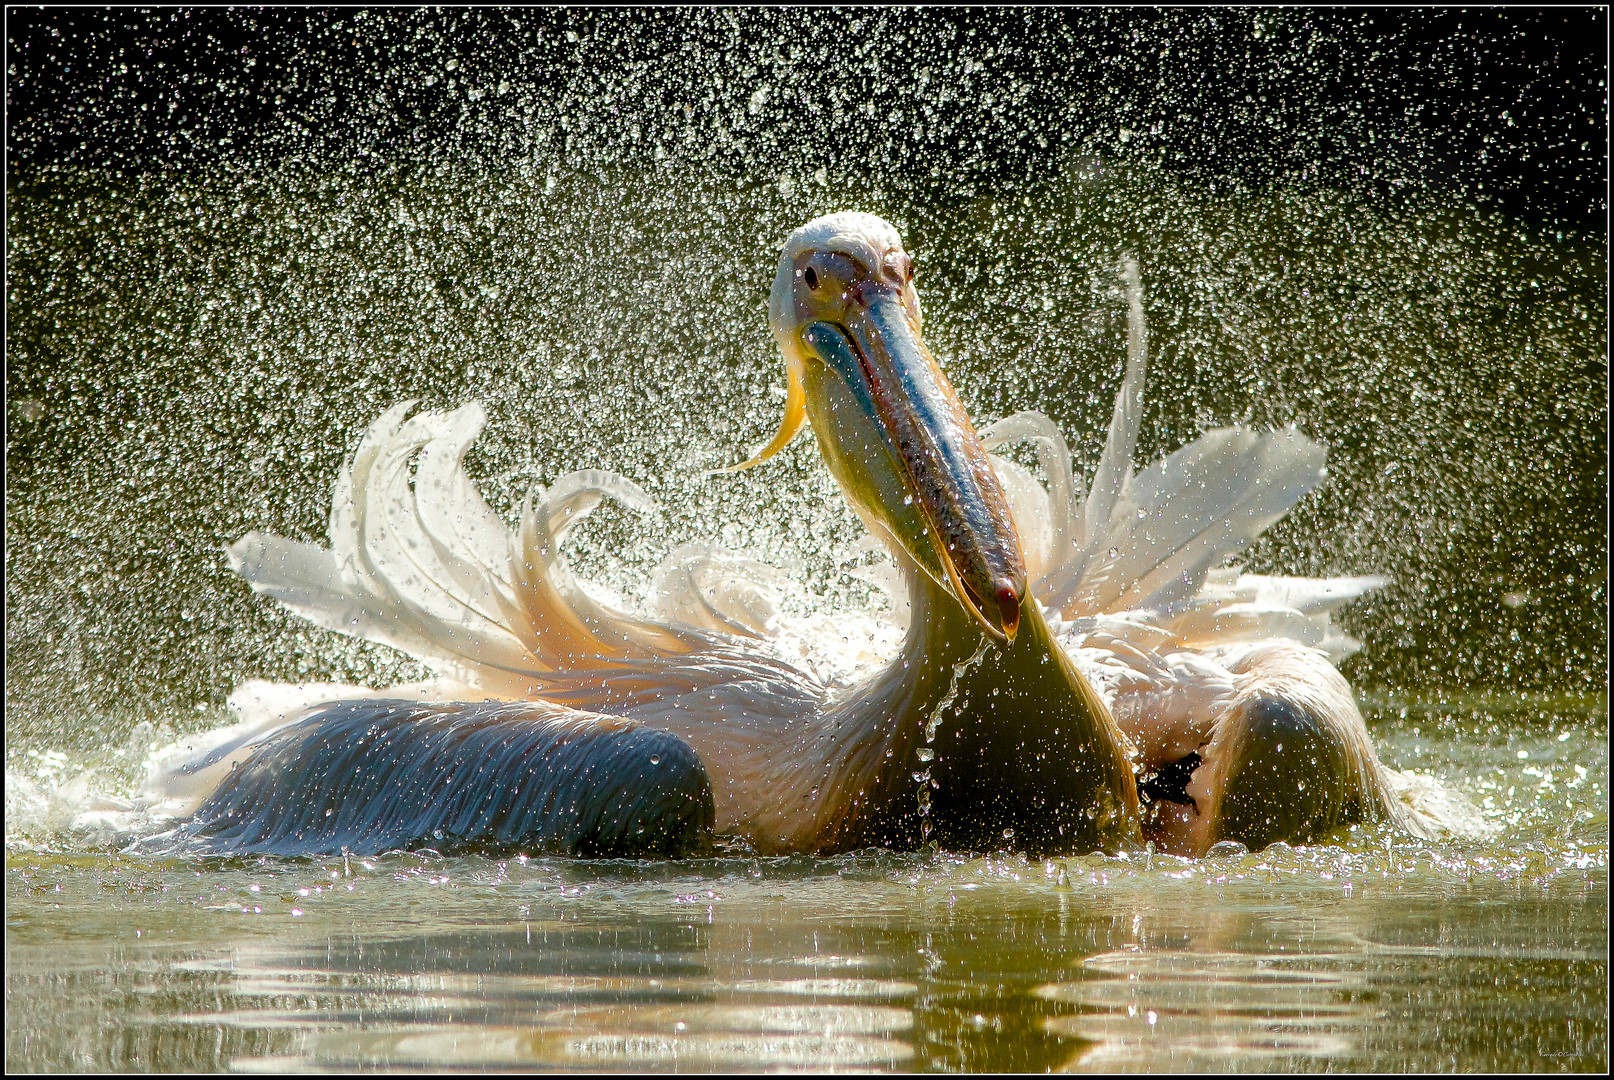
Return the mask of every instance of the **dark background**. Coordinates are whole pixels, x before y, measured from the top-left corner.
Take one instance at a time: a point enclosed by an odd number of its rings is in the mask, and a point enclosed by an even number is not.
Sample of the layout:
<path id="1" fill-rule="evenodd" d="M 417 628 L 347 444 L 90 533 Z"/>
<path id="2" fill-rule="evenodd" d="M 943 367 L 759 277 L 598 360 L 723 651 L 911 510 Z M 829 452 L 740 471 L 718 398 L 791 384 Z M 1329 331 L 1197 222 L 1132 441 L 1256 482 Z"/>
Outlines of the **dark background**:
<path id="1" fill-rule="evenodd" d="M 595 11 L 7 10 L 7 163 L 14 173 L 69 166 L 128 172 L 247 157 L 265 168 L 296 159 L 493 157 L 530 152 L 528 133 L 554 115 L 570 119 L 564 154 L 574 166 L 655 153 L 758 169 L 787 156 L 909 174 L 940 159 L 949 180 L 970 173 L 1032 175 L 1069 151 L 1129 155 L 1201 178 L 1377 186 L 1475 200 L 1557 227 L 1599 230 L 1605 224 L 1607 24 L 1604 10 L 1175 10 Z M 866 138 L 847 139 L 836 119 L 876 116 L 885 154 L 872 161 Z M 990 58 L 963 78 L 924 73 L 966 49 Z M 775 87 L 761 103 L 734 89 L 767 81 Z"/>

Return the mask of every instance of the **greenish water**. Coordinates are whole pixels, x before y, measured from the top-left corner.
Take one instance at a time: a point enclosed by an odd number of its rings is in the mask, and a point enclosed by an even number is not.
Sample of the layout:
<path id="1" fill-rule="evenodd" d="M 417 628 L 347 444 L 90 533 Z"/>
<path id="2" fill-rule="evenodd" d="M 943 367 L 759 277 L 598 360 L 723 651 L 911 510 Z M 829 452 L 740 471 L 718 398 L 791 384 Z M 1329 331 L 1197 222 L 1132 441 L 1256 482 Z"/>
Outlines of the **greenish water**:
<path id="1" fill-rule="evenodd" d="M 1284 853 L 1183 868 L 861 855 L 828 862 L 726 860 L 675 868 L 479 863 L 394 857 L 353 866 L 248 867 L 209 871 L 63 859 L 9 872 L 13 885 L 44 892 L 13 928 L 8 963 L 10 1069 L 302 1069 L 370 1066 L 715 1069 L 1124 1070 L 1603 1070 L 1606 1066 L 1606 946 L 1599 875 L 1569 868 L 1528 880 L 1503 863 L 1465 874 L 1409 854 L 1305 857 Z"/>
<path id="2" fill-rule="evenodd" d="M 1311 188 L 1228 189 L 1076 159 L 1022 180 L 910 183 L 812 170 L 570 169 L 556 152 L 503 168 L 238 167 L 113 180 L 89 172 L 34 175 L 9 187 L 7 381 L 7 1067 L 18 1070 L 415 1067 L 1369 1070 L 1604 1070 L 1607 1066 L 1606 263 L 1603 244 L 1427 197 L 1396 200 Z M 482 398 L 491 422 L 468 464 L 494 507 L 508 514 L 530 485 L 574 468 L 611 467 L 643 483 L 666 510 L 657 522 L 602 509 L 571 542 L 574 564 L 633 598 L 672 546 L 711 538 L 791 569 L 806 609 L 832 611 L 870 598 L 849 572 L 857 528 L 805 437 L 766 469 L 713 481 L 700 470 L 736 460 L 778 422 L 780 366 L 765 326 L 765 291 L 783 235 L 815 214 L 848 207 L 877 211 L 899 225 L 919 261 L 928 336 L 977 423 L 1038 407 L 1067 432 L 1081 472 L 1095 465 L 1124 356 L 1124 310 L 1115 271 L 1123 251 L 1142 263 L 1153 353 L 1140 465 L 1232 420 L 1298 424 L 1330 447 L 1330 481 L 1265 536 L 1246 564 L 1265 573 L 1385 573 L 1393 584 L 1343 614 L 1366 648 L 1347 665 L 1387 765 L 1426 772 L 1480 806 L 1491 836 L 1426 844 L 1361 832 L 1316 847 L 1202 861 L 885 855 L 653 864 L 386 858 L 357 862 L 172 863 L 121 858 L 96 833 L 63 831 L 68 810 L 132 790 L 148 748 L 225 721 L 224 696 L 247 677 L 386 683 L 424 673 L 399 656 L 298 624 L 228 574 L 221 547 L 252 528 L 323 543 L 331 480 L 367 423 L 405 396 L 436 407 Z"/>
<path id="3" fill-rule="evenodd" d="M 1356 1071 L 1604 1071 L 1607 1066 L 1608 755 L 1606 702 L 1496 697 L 1448 705 L 1385 696 L 1368 702 L 1373 732 L 1388 765 L 1426 770 L 1484 807 L 1490 838 L 1427 844 L 1361 830 L 1322 845 L 1191 861 L 1159 856 L 1049 860 L 865 851 L 834 859 L 733 857 L 680 863 L 443 859 L 425 853 L 360 860 L 167 862 L 12 842 L 6 862 L 7 1068 L 18 1070 L 424 1068 Z"/>

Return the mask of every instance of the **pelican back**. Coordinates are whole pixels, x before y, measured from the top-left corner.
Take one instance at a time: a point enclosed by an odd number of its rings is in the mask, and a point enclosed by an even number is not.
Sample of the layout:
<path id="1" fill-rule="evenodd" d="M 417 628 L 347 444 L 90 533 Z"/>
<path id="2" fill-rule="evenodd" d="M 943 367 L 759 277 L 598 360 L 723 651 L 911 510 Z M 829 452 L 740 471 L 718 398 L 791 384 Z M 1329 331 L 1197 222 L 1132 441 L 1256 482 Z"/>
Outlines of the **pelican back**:
<path id="1" fill-rule="evenodd" d="M 174 854 L 311 856 L 343 853 L 367 855 L 402 849 L 501 854 L 521 852 L 600 857 L 680 857 L 709 847 L 714 818 L 711 784 L 695 752 L 681 738 L 625 719 L 535 702 L 429 703 L 394 700 L 362 700 L 333 703 L 275 732 L 223 780 L 184 825 L 141 846 Z"/>

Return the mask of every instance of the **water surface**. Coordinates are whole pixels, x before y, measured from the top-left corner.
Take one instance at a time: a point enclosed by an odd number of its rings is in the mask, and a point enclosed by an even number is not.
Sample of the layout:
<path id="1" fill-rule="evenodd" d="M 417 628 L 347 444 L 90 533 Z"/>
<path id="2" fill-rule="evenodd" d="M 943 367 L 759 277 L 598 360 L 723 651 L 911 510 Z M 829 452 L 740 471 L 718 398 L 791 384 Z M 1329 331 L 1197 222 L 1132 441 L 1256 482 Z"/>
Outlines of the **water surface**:
<path id="1" fill-rule="evenodd" d="M 1446 705 L 1385 697 L 1372 703 L 1374 733 L 1390 765 L 1428 769 L 1482 805 L 1494 837 L 1426 844 L 1361 829 L 1323 845 L 1183 860 L 1155 855 L 1058 859 L 866 851 L 831 859 L 726 857 L 667 863 L 446 859 L 425 853 L 360 859 L 152 862 L 107 853 L 17 850 L 7 855 L 7 1067 L 18 1070 L 407 1068 L 1358 1071 L 1601 1071 L 1607 1068 L 1607 713 L 1605 703 L 1506 698 Z"/>

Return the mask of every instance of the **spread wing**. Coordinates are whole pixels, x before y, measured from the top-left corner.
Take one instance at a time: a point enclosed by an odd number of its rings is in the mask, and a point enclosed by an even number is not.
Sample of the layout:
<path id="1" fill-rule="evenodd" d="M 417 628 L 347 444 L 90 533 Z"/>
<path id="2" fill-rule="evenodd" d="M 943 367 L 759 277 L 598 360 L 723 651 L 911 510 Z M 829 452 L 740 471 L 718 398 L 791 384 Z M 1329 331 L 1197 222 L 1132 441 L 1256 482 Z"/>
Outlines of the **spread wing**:
<path id="1" fill-rule="evenodd" d="M 490 697 L 516 700 L 539 696 L 547 676 L 556 671 L 611 667 L 625 662 L 677 658 L 699 651 L 708 639 L 697 626 L 678 626 L 617 611 L 589 595 L 575 579 L 560 552 L 567 532 L 609 496 L 642 513 L 654 513 L 654 504 L 635 483 L 601 469 L 570 473 L 528 495 L 517 528 L 511 531 L 485 502 L 463 468 L 463 456 L 486 422 L 482 407 L 475 401 L 451 412 L 423 411 L 405 420 L 413 401 L 391 408 L 373 423 L 336 482 L 329 525 L 330 548 L 255 531 L 229 547 L 230 565 L 260 591 L 326 629 L 400 648 L 440 673 Z"/>
<path id="2" fill-rule="evenodd" d="M 1085 497 L 1063 436 L 1048 418 L 1032 411 L 1009 416 L 980 433 L 988 450 L 1016 442 L 1031 442 L 1048 483 L 1013 462 L 994 457 L 1021 534 L 1033 594 L 1063 620 L 1060 641 L 1100 693 L 1151 768 L 1178 760 L 1211 742 L 1218 731 L 1251 707 L 1303 715 L 1337 734 L 1379 815 L 1400 819 L 1348 686 L 1331 666 L 1361 647 L 1331 624 L 1333 609 L 1387 582 L 1380 576 L 1309 578 L 1245 574 L 1227 565 L 1326 477 L 1324 447 L 1292 428 L 1263 432 L 1238 425 L 1216 429 L 1137 473 L 1132 462 L 1142 415 L 1147 353 L 1141 290 L 1136 265 L 1129 260 L 1123 268 L 1129 311 L 1128 357 L 1104 449 Z M 1309 673 L 1309 680 L 1290 678 L 1291 668 Z"/>
<path id="3" fill-rule="evenodd" d="M 1129 307 L 1128 359 L 1103 452 L 1086 496 L 1072 468 L 1070 450 L 1057 426 L 1041 413 L 1021 412 L 990 425 L 980 434 L 989 451 L 1016 442 L 1030 442 L 1048 479 L 1046 488 L 1017 463 L 994 457 L 1024 544 L 1033 594 L 1067 621 L 1131 612 L 1170 633 L 1159 645 L 1210 652 L 1259 640 L 1285 639 L 1322 650 L 1336 663 L 1361 647 L 1332 626 L 1329 614 L 1335 607 L 1386 583 L 1381 576 L 1314 578 L 1249 575 L 1225 566 L 1326 477 L 1326 449 L 1291 427 L 1263 432 L 1238 425 L 1215 429 L 1138 473 L 1131 464 L 1142 416 L 1147 363 L 1141 287 L 1135 263 L 1128 259 L 1123 268 Z"/>
<path id="4" fill-rule="evenodd" d="M 649 616 L 626 612 L 596 597 L 573 575 L 561 551 L 568 532 L 608 496 L 646 515 L 658 512 L 642 488 L 602 469 L 570 473 L 527 496 L 518 525 L 511 530 L 487 504 L 463 468 L 463 457 L 486 423 L 480 404 L 408 415 L 413 403 L 404 401 L 374 422 L 336 480 L 327 548 L 255 531 L 228 548 L 231 564 L 254 588 L 322 627 L 403 650 L 439 676 L 426 683 L 380 691 L 345 686 L 287 687 L 250 683 L 231 698 L 242 723 L 170 751 L 152 770 L 146 793 L 183 813 L 211 795 L 231 768 L 334 702 L 354 703 L 383 696 L 421 701 L 542 701 L 573 712 L 637 720 L 685 739 L 710 770 L 720 831 L 741 830 L 762 812 L 784 733 L 818 715 L 830 687 L 815 675 L 783 660 L 768 643 L 771 569 L 710 546 L 684 546 L 668 556 L 654 577 L 654 609 Z"/>

